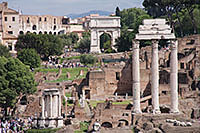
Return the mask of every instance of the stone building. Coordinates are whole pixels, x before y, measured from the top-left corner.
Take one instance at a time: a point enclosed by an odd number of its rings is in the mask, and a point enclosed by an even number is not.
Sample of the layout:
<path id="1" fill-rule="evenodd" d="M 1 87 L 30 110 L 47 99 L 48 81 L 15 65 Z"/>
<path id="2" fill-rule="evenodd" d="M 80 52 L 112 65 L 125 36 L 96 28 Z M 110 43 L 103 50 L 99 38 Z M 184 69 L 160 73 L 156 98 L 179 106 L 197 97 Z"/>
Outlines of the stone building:
<path id="1" fill-rule="evenodd" d="M 61 34 L 65 34 L 68 26 L 68 18 L 67 18 L 63 16 L 40 15 L 23 15 L 21 14 L 17 11 L 10 8 L 8 8 L 8 3 L 6 2 L 2 2 L 4 3 L 0 3 L 0 42 L 8 47 L 11 51 L 11 53 L 16 54 L 15 47 L 14 47 L 18 37 L 18 35 L 23 34 L 25 34 L 29 32 L 37 34 L 55 34 L 53 35 Z"/>

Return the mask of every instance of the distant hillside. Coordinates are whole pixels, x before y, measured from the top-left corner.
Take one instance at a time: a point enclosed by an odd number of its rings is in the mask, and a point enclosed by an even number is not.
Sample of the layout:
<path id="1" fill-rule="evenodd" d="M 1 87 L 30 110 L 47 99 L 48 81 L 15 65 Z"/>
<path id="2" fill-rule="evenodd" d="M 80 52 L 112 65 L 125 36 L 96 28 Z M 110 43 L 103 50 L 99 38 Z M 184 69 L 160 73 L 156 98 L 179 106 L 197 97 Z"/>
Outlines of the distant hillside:
<path id="1" fill-rule="evenodd" d="M 87 16 L 91 14 L 99 14 L 101 16 L 110 16 L 108 15 L 112 14 L 112 12 L 106 11 L 97 10 L 93 10 L 85 13 L 79 14 L 71 14 L 65 15 L 68 17 L 73 18 L 71 19 L 82 17 Z"/>

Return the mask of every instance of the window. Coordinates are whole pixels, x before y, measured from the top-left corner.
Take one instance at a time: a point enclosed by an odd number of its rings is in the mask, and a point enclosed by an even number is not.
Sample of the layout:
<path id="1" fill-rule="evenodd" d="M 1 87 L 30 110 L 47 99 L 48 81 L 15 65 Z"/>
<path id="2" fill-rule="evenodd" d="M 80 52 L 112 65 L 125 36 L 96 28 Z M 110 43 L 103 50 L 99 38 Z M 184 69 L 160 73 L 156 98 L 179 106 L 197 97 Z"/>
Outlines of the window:
<path id="1" fill-rule="evenodd" d="M 7 21 L 7 17 L 5 17 L 5 21 Z"/>
<path id="2" fill-rule="evenodd" d="M 12 17 L 12 21 L 15 21 L 15 17 Z"/>
<path id="3" fill-rule="evenodd" d="M 28 17 L 27 22 L 28 23 L 30 23 L 30 19 Z"/>
<path id="4" fill-rule="evenodd" d="M 44 20 L 46 23 L 47 19 L 46 16 Z"/>
<path id="5" fill-rule="evenodd" d="M 54 17 L 54 24 L 56 24 L 56 19 Z"/>
<path id="6" fill-rule="evenodd" d="M 37 29 L 36 25 L 33 25 L 32 30 L 36 30 Z"/>
<path id="7" fill-rule="evenodd" d="M 184 69 L 184 63 L 181 63 L 180 66 L 181 69 Z"/>
<path id="8" fill-rule="evenodd" d="M 8 31 L 8 34 L 13 34 L 13 31 Z"/>
<path id="9" fill-rule="evenodd" d="M 56 26 L 54 26 L 53 30 L 56 30 Z"/>
<path id="10" fill-rule="evenodd" d="M 120 72 L 116 72 L 116 80 L 120 80 Z"/>
<path id="11" fill-rule="evenodd" d="M 43 21 L 42 20 L 41 16 L 39 19 L 39 22 Z"/>

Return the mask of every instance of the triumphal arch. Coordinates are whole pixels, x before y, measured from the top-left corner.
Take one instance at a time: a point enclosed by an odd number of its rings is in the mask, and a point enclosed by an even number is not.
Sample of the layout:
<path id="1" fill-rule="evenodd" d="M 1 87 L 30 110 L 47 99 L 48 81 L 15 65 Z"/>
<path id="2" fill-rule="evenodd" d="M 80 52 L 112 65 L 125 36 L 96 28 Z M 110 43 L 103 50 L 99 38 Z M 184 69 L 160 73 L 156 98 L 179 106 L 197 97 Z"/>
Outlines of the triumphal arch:
<path id="1" fill-rule="evenodd" d="M 104 33 L 106 33 L 110 35 L 111 39 L 111 45 L 113 49 L 115 49 L 114 46 L 116 42 L 115 41 L 119 36 L 120 38 L 120 26 L 121 28 L 120 21 L 120 17 L 116 17 L 102 16 L 98 16 L 96 17 L 91 17 L 90 20 L 89 27 L 91 31 L 91 39 L 90 52 L 93 53 L 101 53 L 100 44 L 100 36 Z"/>
<path id="2" fill-rule="evenodd" d="M 175 37 L 175 36 L 170 27 L 167 23 L 165 19 L 147 19 L 143 21 L 143 25 L 139 25 L 139 33 L 138 33 L 133 41 L 133 48 L 132 65 L 132 69 L 133 85 L 132 90 L 133 88 L 133 112 L 136 113 L 141 113 L 140 104 L 140 73 L 139 44 L 141 40 L 149 40 L 152 42 L 151 73 L 151 90 L 152 100 L 153 112 L 154 114 L 158 114 L 160 113 L 159 102 L 159 67 L 158 58 L 159 60 L 158 53 L 158 46 L 159 40 L 164 39 L 169 41 L 170 43 L 171 50 L 170 61 L 170 79 L 171 101 L 171 113 L 177 113 L 179 112 L 178 105 L 178 63 L 177 52 L 178 42 Z"/>

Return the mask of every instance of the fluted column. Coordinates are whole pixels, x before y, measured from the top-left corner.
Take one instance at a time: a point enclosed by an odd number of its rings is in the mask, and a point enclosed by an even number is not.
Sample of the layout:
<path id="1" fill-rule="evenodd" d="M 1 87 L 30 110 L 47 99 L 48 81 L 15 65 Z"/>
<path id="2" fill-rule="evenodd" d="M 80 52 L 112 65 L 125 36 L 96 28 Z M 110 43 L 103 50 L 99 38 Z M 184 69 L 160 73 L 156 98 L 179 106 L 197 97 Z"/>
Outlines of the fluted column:
<path id="1" fill-rule="evenodd" d="M 42 96 L 42 118 L 46 117 L 45 116 L 45 104 L 44 100 L 45 96 Z"/>
<path id="2" fill-rule="evenodd" d="M 151 92 L 152 98 L 153 112 L 154 114 L 158 114 L 160 113 L 159 102 L 159 72 L 158 57 L 158 40 L 152 40 L 152 55 L 151 70 Z"/>
<path id="3" fill-rule="evenodd" d="M 53 110 L 52 106 L 53 108 L 52 103 L 52 95 L 50 95 L 50 117 L 52 117 L 52 110 L 53 112 L 52 108 Z"/>
<path id="4" fill-rule="evenodd" d="M 178 66 L 177 51 L 178 42 L 177 40 L 173 40 L 171 44 L 171 49 L 170 64 L 170 69 L 171 67 L 170 74 L 170 81 L 171 97 L 171 108 L 170 112 L 173 113 L 179 113 L 178 104 Z"/>
<path id="5" fill-rule="evenodd" d="M 133 83 L 132 87 L 133 99 L 133 112 L 136 113 L 141 113 L 140 104 L 140 69 L 139 54 L 139 41 L 135 40 L 133 40 L 133 48 L 132 63 L 132 71 Z"/>

